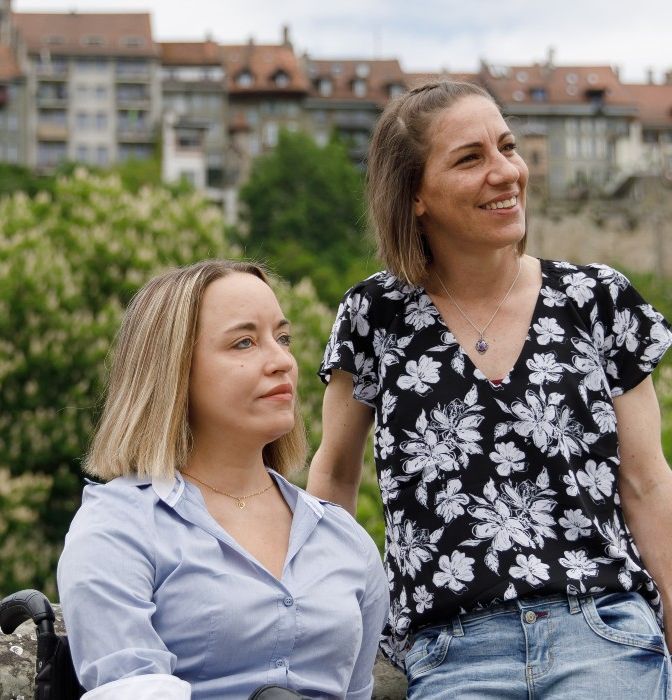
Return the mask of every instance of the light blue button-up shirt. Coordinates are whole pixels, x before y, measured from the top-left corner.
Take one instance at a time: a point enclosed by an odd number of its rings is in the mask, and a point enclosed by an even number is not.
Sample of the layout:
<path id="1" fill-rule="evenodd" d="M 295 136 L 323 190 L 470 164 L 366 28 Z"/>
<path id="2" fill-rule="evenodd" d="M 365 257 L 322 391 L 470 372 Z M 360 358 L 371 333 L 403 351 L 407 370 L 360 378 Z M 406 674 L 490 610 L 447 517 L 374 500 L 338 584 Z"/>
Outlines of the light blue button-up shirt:
<path id="1" fill-rule="evenodd" d="M 270 470 L 293 514 L 289 545 L 281 580 L 276 579 L 209 515 L 199 489 L 184 480 L 179 473 L 169 482 L 126 478 L 85 486 L 82 505 L 71 526 L 58 567 L 58 588 L 75 667 L 83 686 L 89 690 L 120 679 L 145 674 L 172 674 L 190 683 L 193 699 L 247 698 L 254 688 L 266 683 L 279 684 L 315 698 L 369 699 L 373 689 L 372 670 L 381 631 L 388 612 L 389 588 L 378 552 L 371 538 L 344 509 L 313 497 Z"/>

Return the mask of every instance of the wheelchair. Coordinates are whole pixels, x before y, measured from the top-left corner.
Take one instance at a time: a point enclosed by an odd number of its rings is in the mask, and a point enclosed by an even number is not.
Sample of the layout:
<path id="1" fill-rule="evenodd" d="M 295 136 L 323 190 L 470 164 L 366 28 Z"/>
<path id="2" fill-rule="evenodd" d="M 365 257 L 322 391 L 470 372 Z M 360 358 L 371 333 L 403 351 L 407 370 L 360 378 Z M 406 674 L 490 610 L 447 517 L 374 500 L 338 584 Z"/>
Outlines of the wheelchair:
<path id="1" fill-rule="evenodd" d="M 34 700 L 78 700 L 86 691 L 80 686 L 74 669 L 66 635 L 56 634 L 54 627 L 55 616 L 52 606 L 44 594 L 36 590 L 26 589 L 8 596 L 0 602 L 0 630 L 6 634 L 12 634 L 20 624 L 31 619 L 36 626 L 37 645 L 36 668 L 34 687 Z M 308 700 L 297 692 L 279 686 L 265 685 L 255 690 L 248 700 Z"/>

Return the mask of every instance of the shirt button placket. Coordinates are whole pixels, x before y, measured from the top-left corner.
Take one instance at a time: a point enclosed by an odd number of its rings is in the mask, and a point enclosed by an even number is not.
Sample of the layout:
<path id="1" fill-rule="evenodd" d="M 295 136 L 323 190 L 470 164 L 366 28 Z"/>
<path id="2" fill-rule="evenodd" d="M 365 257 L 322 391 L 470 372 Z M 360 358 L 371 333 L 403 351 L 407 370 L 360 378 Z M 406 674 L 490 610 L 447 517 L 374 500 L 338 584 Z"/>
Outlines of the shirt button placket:
<path id="1" fill-rule="evenodd" d="M 286 591 L 280 597 L 278 601 L 279 622 L 278 629 L 278 641 L 277 648 L 278 652 L 281 656 L 272 662 L 278 675 L 276 676 L 278 684 L 284 684 L 287 671 L 289 664 L 289 659 L 295 644 L 297 633 L 297 614 L 295 600 L 292 595 Z"/>

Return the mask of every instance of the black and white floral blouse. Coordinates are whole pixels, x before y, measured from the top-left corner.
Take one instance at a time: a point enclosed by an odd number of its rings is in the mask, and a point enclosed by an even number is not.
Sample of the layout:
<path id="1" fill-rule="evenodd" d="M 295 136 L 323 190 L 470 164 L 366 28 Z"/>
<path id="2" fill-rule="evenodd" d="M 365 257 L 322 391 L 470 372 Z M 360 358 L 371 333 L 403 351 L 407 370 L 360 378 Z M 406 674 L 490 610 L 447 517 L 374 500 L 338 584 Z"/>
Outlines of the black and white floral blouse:
<path id="1" fill-rule="evenodd" d="M 456 341 L 424 289 L 404 284 L 387 272 L 378 273 L 350 289 L 341 304 L 319 374 L 326 382 L 335 367 L 353 374 L 353 397 L 375 409 L 374 451 L 386 522 L 386 562 L 393 605 L 382 643 L 384 653 L 401 665 L 412 634 L 422 626 L 447 622 L 453 615 L 532 594 L 640 590 L 660 616 L 660 599 L 655 584 L 643 565 L 624 521 L 616 486 L 619 458 L 613 398 L 634 387 L 650 373 L 672 343 L 671 327 L 636 291 L 622 274 L 604 265 L 577 266 L 562 262 L 541 261 L 543 281 L 524 347 L 513 369 L 498 383 L 490 382 L 474 365 Z"/>

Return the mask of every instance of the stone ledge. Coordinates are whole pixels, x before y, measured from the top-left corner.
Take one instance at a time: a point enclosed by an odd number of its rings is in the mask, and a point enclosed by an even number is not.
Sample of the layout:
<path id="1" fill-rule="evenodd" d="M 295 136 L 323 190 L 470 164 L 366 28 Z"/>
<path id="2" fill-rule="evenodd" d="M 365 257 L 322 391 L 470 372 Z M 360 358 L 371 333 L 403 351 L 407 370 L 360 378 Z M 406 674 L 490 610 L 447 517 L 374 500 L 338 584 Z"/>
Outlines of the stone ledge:
<path id="1" fill-rule="evenodd" d="M 33 689 L 35 672 L 36 640 L 35 626 L 29 621 L 19 626 L 12 635 L 0 635 L 0 699 L 5 700 L 32 700 L 34 693 Z M 404 700 L 406 689 L 406 680 L 404 675 L 390 665 L 379 655 L 374 672 L 375 686 L 372 700 Z M 64 628 L 60 606 L 55 605 L 54 610 L 56 617 L 55 628 L 57 633 L 64 634 Z"/>

